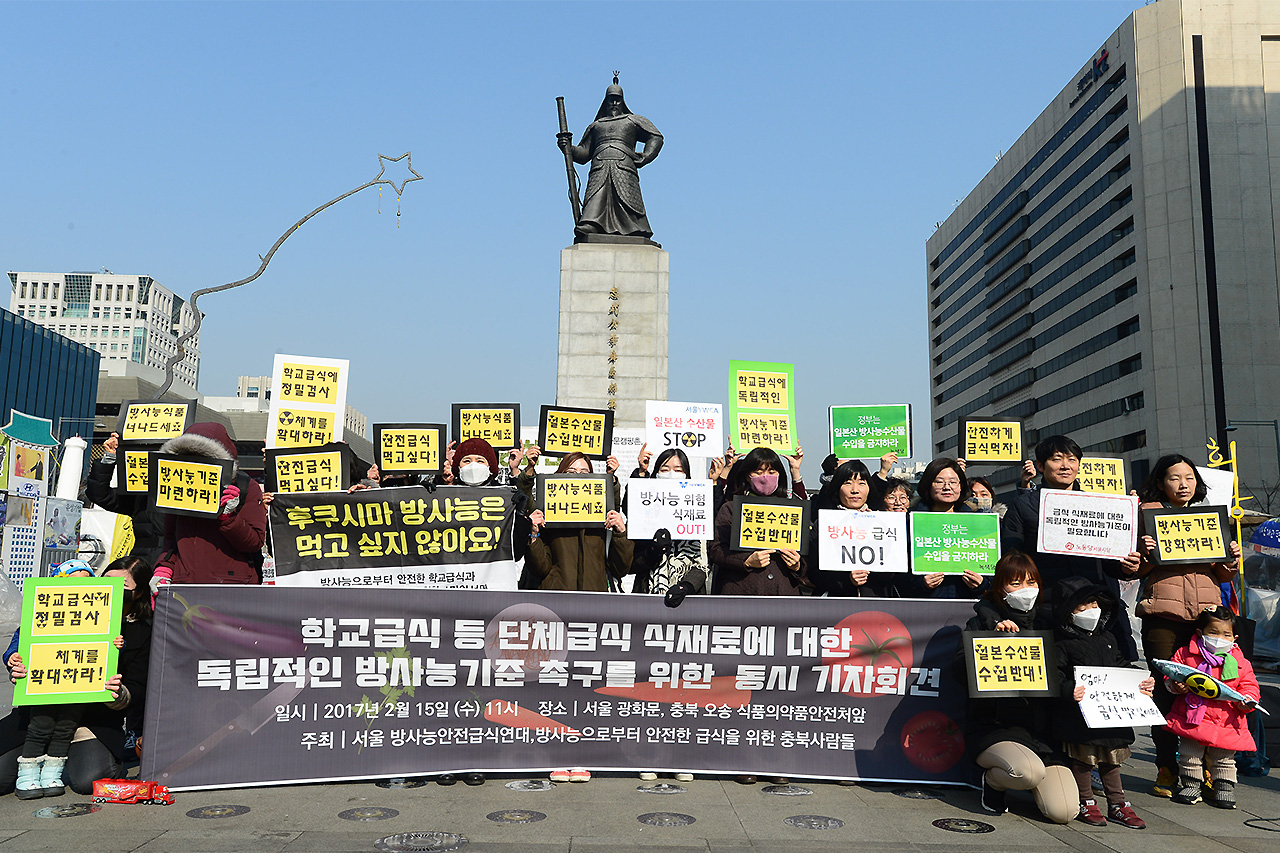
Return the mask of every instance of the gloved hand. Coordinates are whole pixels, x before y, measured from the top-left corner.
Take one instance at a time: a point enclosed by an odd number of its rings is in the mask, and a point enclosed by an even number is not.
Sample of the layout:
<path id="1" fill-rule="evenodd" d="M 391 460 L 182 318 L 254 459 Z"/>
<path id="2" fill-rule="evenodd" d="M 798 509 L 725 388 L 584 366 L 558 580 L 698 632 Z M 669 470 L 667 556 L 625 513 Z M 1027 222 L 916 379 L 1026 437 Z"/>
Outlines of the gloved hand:
<path id="1" fill-rule="evenodd" d="M 686 581 L 681 581 L 667 590 L 664 599 L 664 603 L 667 607 L 674 608 L 679 606 L 688 595 L 692 594 L 696 591 L 692 584 Z"/>
<path id="2" fill-rule="evenodd" d="M 170 585 L 171 581 L 171 577 L 158 574 L 154 574 L 149 583 L 150 590 L 153 597 L 157 595 L 160 589 L 165 586 Z"/>
<path id="3" fill-rule="evenodd" d="M 220 512 L 225 515 L 229 515 L 235 512 L 238 508 L 240 504 L 240 490 L 235 485 L 229 485 L 223 488 L 220 500 Z"/>

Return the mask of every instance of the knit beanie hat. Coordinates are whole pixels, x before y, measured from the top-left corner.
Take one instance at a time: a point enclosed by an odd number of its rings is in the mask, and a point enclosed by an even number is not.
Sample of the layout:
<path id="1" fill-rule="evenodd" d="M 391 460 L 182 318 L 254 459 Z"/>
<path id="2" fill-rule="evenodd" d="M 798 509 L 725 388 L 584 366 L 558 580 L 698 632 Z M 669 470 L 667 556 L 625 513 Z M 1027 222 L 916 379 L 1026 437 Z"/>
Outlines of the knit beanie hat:
<path id="1" fill-rule="evenodd" d="M 484 456 L 489 465 L 491 474 L 498 472 L 498 461 L 496 452 L 486 440 L 479 438 L 469 438 L 458 445 L 455 449 L 452 461 L 452 474 L 456 480 L 459 476 L 461 458 L 471 455 L 480 455 Z"/>

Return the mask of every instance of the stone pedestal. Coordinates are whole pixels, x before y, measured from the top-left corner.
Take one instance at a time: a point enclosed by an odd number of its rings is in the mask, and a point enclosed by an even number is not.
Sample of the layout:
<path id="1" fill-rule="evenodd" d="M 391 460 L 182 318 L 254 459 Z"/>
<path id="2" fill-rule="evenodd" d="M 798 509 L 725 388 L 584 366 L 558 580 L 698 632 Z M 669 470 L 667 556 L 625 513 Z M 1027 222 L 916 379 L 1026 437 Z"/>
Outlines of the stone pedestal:
<path id="1" fill-rule="evenodd" d="M 557 405 L 614 409 L 617 427 L 643 427 L 646 399 L 667 400 L 668 376 L 668 253 L 655 245 L 595 243 L 580 243 L 562 250 L 557 391 Z"/>

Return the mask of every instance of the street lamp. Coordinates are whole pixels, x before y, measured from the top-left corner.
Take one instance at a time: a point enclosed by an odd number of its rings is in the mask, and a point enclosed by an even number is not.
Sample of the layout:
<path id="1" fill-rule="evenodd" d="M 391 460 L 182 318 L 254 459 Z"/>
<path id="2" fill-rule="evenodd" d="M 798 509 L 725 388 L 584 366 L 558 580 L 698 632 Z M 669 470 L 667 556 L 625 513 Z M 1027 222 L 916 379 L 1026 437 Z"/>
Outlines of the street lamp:
<path id="1" fill-rule="evenodd" d="M 1278 469 L 1280 469 L 1280 419 L 1274 420 L 1228 420 L 1227 425 L 1227 430 L 1231 431 L 1240 426 L 1272 426 L 1275 433 Z"/>

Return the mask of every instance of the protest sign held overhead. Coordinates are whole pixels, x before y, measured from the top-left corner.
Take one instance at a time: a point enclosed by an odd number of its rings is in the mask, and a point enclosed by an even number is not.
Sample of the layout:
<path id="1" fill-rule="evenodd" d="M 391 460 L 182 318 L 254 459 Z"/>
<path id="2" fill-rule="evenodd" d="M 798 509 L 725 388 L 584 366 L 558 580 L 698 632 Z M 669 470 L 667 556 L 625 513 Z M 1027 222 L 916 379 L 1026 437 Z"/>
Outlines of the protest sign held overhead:
<path id="1" fill-rule="evenodd" d="M 1098 729 L 1154 725 L 1162 727 L 1165 723 L 1165 715 L 1159 709 L 1152 698 L 1142 694 L 1138 685 L 1144 680 L 1151 677 L 1150 670 L 1118 667 L 1075 666 L 1074 679 L 1077 686 L 1085 686 L 1085 694 L 1078 704 L 1087 726 Z"/>
<path id="2" fill-rule="evenodd" d="M 850 405 L 829 407 L 829 426 L 832 452 L 840 459 L 875 459 L 892 452 L 904 459 L 911 457 L 911 408 L 909 404 L 891 405 Z"/>
<path id="3" fill-rule="evenodd" d="M 273 365 L 271 402 L 269 410 L 266 447 L 312 447 L 342 440 L 349 368 L 349 360 L 276 354 Z"/>
<path id="4" fill-rule="evenodd" d="M 141 400 L 133 400 L 122 403 L 115 431 L 123 444 L 161 444 L 180 435 L 195 422 L 196 400 L 158 402 Z"/>
<path id="5" fill-rule="evenodd" d="M 1124 460 L 1117 457 L 1083 457 L 1080 462 L 1078 480 L 1081 490 L 1088 492 L 1127 495 Z"/>
<path id="6" fill-rule="evenodd" d="M 1039 491 L 1040 501 L 1037 550 L 1043 553 L 1087 556 L 1121 560 L 1136 550 L 1139 499 L 1135 496 L 1080 492 L 1069 490 L 1043 488 Z"/>
<path id="7" fill-rule="evenodd" d="M 806 500 L 745 495 L 736 495 L 733 499 L 733 509 L 730 547 L 735 550 L 793 550 L 803 554 L 807 554 L 809 543 L 810 503 Z"/>
<path id="8" fill-rule="evenodd" d="M 150 451 L 133 449 L 122 447 L 117 450 L 120 467 L 117 473 L 117 491 L 124 494 L 144 494 L 149 491 L 150 461 Z"/>
<path id="9" fill-rule="evenodd" d="M 787 455 L 794 454 L 796 447 L 796 407 L 794 393 L 794 364 L 730 360 L 728 421 L 730 442 L 742 454 L 756 447 L 770 448 Z"/>
<path id="10" fill-rule="evenodd" d="M 535 507 L 543 512 L 545 522 L 548 527 L 603 527 L 608 512 L 615 509 L 615 499 L 612 476 L 607 474 L 561 474 L 538 474 L 535 483 Z"/>
<path id="11" fill-rule="evenodd" d="M 442 473 L 445 455 L 445 425 L 436 423 L 374 424 L 375 460 L 381 475 L 426 474 Z"/>
<path id="12" fill-rule="evenodd" d="M 1154 537 L 1156 545 L 1150 556 L 1157 565 L 1170 565 L 1230 560 L 1227 542 L 1231 541 L 1228 509 L 1224 506 L 1197 506 L 1195 507 L 1142 509 L 1141 514 L 1144 534 Z"/>
<path id="13" fill-rule="evenodd" d="M 296 450 L 276 448 L 265 450 L 265 491 L 273 493 L 286 493 L 346 491 L 350 484 L 351 450 L 345 443 L 331 443 L 320 447 Z"/>
<path id="14" fill-rule="evenodd" d="M 453 403 L 451 409 L 451 436 L 453 441 L 459 444 L 471 438 L 479 438 L 489 443 L 500 456 L 506 451 L 521 445 L 520 418 L 520 405 L 516 403 Z"/>
<path id="15" fill-rule="evenodd" d="M 592 459 L 605 459 L 610 453 L 613 424 L 613 412 L 609 410 L 543 405 L 541 409 L 539 423 L 539 445 L 544 455 L 561 457 L 574 452 L 580 452 Z"/>
<path id="16" fill-rule="evenodd" d="M 971 465 L 985 463 L 1019 463 L 1023 460 L 1021 422 L 1017 420 L 992 418 L 976 419 L 963 418 L 959 422 L 959 438 L 957 456 Z"/>
<path id="17" fill-rule="evenodd" d="M 112 640 L 120 633 L 123 578 L 58 577 L 54 578 L 29 578 L 24 582 L 19 652 L 27 666 L 28 676 L 14 683 L 13 705 L 47 705 L 113 701 L 105 686 L 106 680 L 116 672 L 118 652 Z"/>
<path id="18" fill-rule="evenodd" d="M 234 482 L 233 461 L 203 457 L 157 453 L 150 454 L 149 491 L 153 496 L 156 508 L 164 512 L 197 517 L 215 517 L 219 514 L 222 490 Z"/>
<path id="19" fill-rule="evenodd" d="M 646 478 L 636 478 L 627 480 L 628 535 L 632 540 L 650 539 L 659 529 L 666 529 L 673 539 L 711 539 L 714 533 L 713 502 L 713 483 L 705 480 L 677 480 Z"/>
<path id="20" fill-rule="evenodd" d="M 960 574 L 967 570 L 986 575 L 994 574 L 994 568 L 1000 557 L 999 516 L 994 513 L 950 513 L 914 512 L 909 514 L 910 520 L 912 573 L 919 575 L 933 573 Z"/>
<path id="21" fill-rule="evenodd" d="M 674 448 L 682 450 L 689 456 L 714 457 L 721 455 L 724 447 L 724 436 L 722 424 L 722 407 L 718 404 L 673 402 L 648 400 L 646 406 L 645 442 L 655 457 L 663 450 Z"/>
<path id="22" fill-rule="evenodd" d="M 892 572 L 905 573 L 909 571 L 909 540 L 906 513 L 882 512 L 877 511 L 861 512 L 822 509 L 817 513 L 819 564 L 822 570 L 847 572 L 862 569 L 877 572 Z"/>
<path id="23" fill-rule="evenodd" d="M 1055 650 L 1052 631 L 1023 631 L 1016 633 L 989 631 L 963 631 L 961 643 L 968 677 L 970 698 L 1000 698 L 1017 696 L 1057 697 L 1060 691 Z"/>

